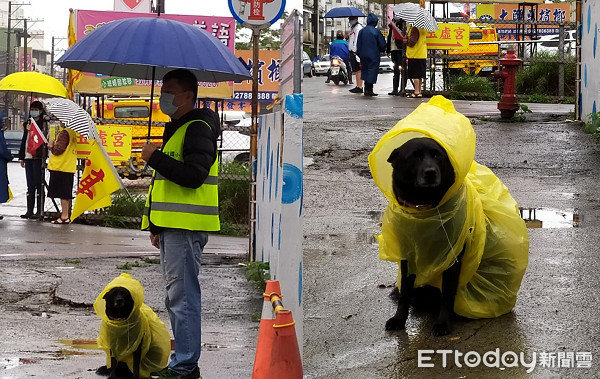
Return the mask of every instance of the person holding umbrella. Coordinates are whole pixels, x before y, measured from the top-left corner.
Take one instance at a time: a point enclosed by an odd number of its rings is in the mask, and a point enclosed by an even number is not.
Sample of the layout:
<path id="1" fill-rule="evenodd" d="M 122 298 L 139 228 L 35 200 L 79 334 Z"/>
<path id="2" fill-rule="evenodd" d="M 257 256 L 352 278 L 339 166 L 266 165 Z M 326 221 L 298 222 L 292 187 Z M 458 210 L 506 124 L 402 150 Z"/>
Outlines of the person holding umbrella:
<path id="1" fill-rule="evenodd" d="M 200 377 L 198 362 L 201 351 L 201 293 L 199 280 L 200 258 L 208 239 L 207 231 L 219 231 L 217 172 L 217 141 L 220 131 L 218 114 L 209 109 L 195 109 L 197 93 L 197 77 L 186 69 L 176 69 L 164 75 L 160 98 L 160 109 L 172 119 L 165 125 L 162 151 L 149 142 L 143 145 L 142 157 L 155 171 L 148 195 L 141 228 L 150 231 L 151 244 L 160 250 L 161 264 L 166 287 L 166 304 L 173 332 L 175 347 L 168 366 L 159 372 L 151 374 L 151 378 L 166 378 L 196 379 Z"/>
<path id="2" fill-rule="evenodd" d="M 356 86 L 348 91 L 354 93 L 363 93 L 362 83 L 361 76 L 361 65 L 357 56 L 357 46 L 358 36 L 363 27 L 358 21 L 358 16 L 350 16 L 349 21 L 351 26 L 351 30 L 348 38 L 349 50 L 349 58 L 351 70 L 356 76 Z"/>
<path id="3" fill-rule="evenodd" d="M 13 157 L 8 148 L 4 136 L 4 128 L 0 126 L 0 204 L 8 202 L 10 197 L 9 183 L 7 169 L 7 163 L 12 161 Z M 4 216 L 0 215 L 0 220 L 2 220 Z"/>
<path id="4" fill-rule="evenodd" d="M 378 23 L 378 19 L 375 14 L 371 13 L 367 16 L 367 26 L 360 31 L 357 42 L 357 54 L 360 58 L 362 70 L 361 78 L 365 83 L 364 96 L 377 96 L 378 94 L 374 93 L 373 86 L 377 81 L 377 77 L 379 72 L 380 58 L 380 54 L 384 52 L 386 47 L 386 41 L 382 34 L 376 27 Z"/>
<path id="5" fill-rule="evenodd" d="M 48 165 L 50 173 L 50 178 L 48 186 L 48 198 L 59 198 L 61 205 L 61 214 L 59 218 L 50 222 L 53 224 L 71 224 L 70 215 L 71 203 L 73 196 L 73 185 L 74 175 L 77 170 L 77 133 L 72 129 L 63 127 L 56 137 L 57 138 L 48 144 L 48 148 L 51 154 Z"/>
<path id="6" fill-rule="evenodd" d="M 34 150 L 30 149 L 29 145 L 32 141 L 32 133 L 35 133 L 34 128 L 29 118 L 23 123 L 24 131 L 18 156 L 20 161 L 21 167 L 25 169 L 27 188 L 27 212 L 19 217 L 23 218 L 32 219 L 37 219 L 41 217 L 42 179 L 42 158 L 45 152 L 46 144 L 42 144 Z M 35 101 L 30 104 L 29 115 L 36 123 L 44 136 L 48 134 L 48 127 L 43 104 L 39 101 Z M 37 198 L 37 209 L 35 213 L 33 211 Z"/>
<path id="7" fill-rule="evenodd" d="M 415 26 L 411 26 L 409 30 L 409 34 L 407 42 L 406 55 L 408 63 L 407 75 L 408 79 L 413 79 L 414 87 L 414 92 L 408 97 L 415 98 L 422 98 L 422 81 L 426 76 L 427 43 L 426 42 L 426 31 Z"/>

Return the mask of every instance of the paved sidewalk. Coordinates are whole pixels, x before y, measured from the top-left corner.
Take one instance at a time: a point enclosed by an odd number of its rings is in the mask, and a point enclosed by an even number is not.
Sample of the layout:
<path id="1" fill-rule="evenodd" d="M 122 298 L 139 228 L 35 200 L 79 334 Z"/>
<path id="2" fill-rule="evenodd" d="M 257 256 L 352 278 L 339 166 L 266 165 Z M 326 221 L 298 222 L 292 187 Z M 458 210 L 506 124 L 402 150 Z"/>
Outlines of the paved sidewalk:
<path id="1" fill-rule="evenodd" d="M 159 265 L 155 263 L 159 251 L 150 245 L 147 232 L 89 226 L 80 224 L 58 225 L 21 219 L 17 216 L 6 216 L 0 223 L 1 246 L 0 254 L 0 316 L 3 325 L 0 331 L 0 378 L 5 379 L 34 377 L 55 378 L 101 378 L 93 371 L 104 363 L 104 352 L 68 342 L 75 340 L 94 341 L 97 336 L 100 323 L 91 306 L 96 297 L 107 283 L 122 272 L 127 272 L 143 283 L 145 291 L 145 303 L 154 309 L 170 330 L 167 313 L 164 306 L 164 289 Z M 201 372 L 204 378 L 250 378 L 259 324 L 251 320 L 253 314 L 260 314 L 263 298 L 245 279 L 243 267 L 238 264 L 246 261 L 248 243 L 246 238 L 211 235 L 203 256 L 201 275 L 203 303 L 202 326 L 204 348 L 200 361 Z M 127 270 L 122 269 L 125 264 L 132 266 Z"/>

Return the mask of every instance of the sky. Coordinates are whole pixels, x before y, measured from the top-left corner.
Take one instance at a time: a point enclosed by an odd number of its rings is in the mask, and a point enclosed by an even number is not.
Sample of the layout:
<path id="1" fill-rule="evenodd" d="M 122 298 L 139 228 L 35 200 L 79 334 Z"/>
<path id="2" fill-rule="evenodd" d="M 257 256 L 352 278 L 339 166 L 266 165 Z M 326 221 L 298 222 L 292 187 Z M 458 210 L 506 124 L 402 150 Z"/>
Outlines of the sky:
<path id="1" fill-rule="evenodd" d="M 31 29 L 44 30 L 45 34 L 45 48 L 49 51 L 51 48 L 51 40 L 52 36 L 59 38 L 67 38 L 67 34 L 69 13 L 69 8 L 88 10 L 113 10 L 114 0 L 30 0 L 22 2 L 31 4 L 24 6 L 25 17 L 35 20 L 41 20 L 29 25 Z M 229 9 L 227 0 L 165 0 L 165 13 L 176 14 L 204 15 L 209 16 L 231 16 Z M 286 10 L 290 11 L 294 9 L 302 10 L 302 0 L 286 0 Z M 57 50 L 61 48 L 66 48 L 67 44 L 66 39 L 57 43 Z"/>

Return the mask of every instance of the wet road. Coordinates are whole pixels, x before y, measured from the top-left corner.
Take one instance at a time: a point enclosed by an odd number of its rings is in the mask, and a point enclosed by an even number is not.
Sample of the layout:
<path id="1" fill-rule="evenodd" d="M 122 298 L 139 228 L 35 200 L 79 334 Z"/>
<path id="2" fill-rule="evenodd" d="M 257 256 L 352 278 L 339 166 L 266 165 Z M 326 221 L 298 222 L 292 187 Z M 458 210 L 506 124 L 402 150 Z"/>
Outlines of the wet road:
<path id="1" fill-rule="evenodd" d="M 568 122 L 574 106 L 534 105 L 526 123 L 499 122 L 495 102 L 456 102 L 457 109 L 470 116 L 477 134 L 477 160 L 491 168 L 503 181 L 530 219 L 528 208 L 538 209 L 529 224 L 530 260 L 514 310 L 510 313 L 494 319 L 456 322 L 453 333 L 444 337 L 432 337 L 433 315 L 411 312 L 405 331 L 391 333 L 384 330 L 385 321 L 394 314 L 395 305 L 388 297 L 397 275 L 396 265 L 378 259 L 378 247 L 372 236 L 380 231 L 380 216 L 387 202 L 371 179 L 367 163 L 367 156 L 379 138 L 401 118 L 413 110 L 421 100 L 393 98 L 386 95 L 391 89 L 391 75 L 385 73 L 374 87 L 381 95 L 374 100 L 351 94 L 344 87 L 326 86 L 321 78 L 304 78 L 303 89 L 305 98 L 304 121 L 304 154 L 315 162 L 304 171 L 304 241 L 305 331 L 304 364 L 307 378 L 372 379 L 411 378 L 540 378 L 588 378 L 598 376 L 600 352 L 599 294 L 600 266 L 596 247 L 600 244 L 597 183 L 600 178 L 600 146 L 575 123 Z M 487 365 L 480 361 L 487 352 Z M 461 356 L 470 352 L 468 362 Z M 428 363 L 434 367 L 418 367 Z"/>

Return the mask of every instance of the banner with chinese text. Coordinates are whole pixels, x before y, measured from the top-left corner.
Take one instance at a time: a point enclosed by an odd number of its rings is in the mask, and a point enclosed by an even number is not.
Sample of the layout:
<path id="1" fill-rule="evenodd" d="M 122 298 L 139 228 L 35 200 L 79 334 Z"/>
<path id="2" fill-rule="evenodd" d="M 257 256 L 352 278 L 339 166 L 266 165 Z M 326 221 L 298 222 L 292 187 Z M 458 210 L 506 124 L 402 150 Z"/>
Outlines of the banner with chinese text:
<path id="1" fill-rule="evenodd" d="M 428 32 L 426 37 L 427 47 L 429 49 L 436 49 L 443 50 L 441 49 L 463 50 L 468 48 L 470 40 L 469 35 L 469 24 L 459 23 L 438 23 L 439 29 L 437 30 Z"/>
<path id="2" fill-rule="evenodd" d="M 279 50 L 259 50 L 258 76 L 259 88 L 258 98 L 259 102 L 264 102 L 269 103 L 273 101 L 279 90 L 280 62 L 280 54 Z M 246 80 L 244 81 L 235 83 L 233 100 L 250 102 L 252 98 L 252 80 Z M 237 50 L 236 55 L 249 70 L 253 67 L 252 56 L 252 50 Z"/>
<path id="3" fill-rule="evenodd" d="M 534 9 L 519 9 L 518 4 L 495 4 L 491 6 L 488 4 L 477 4 L 477 18 L 483 20 L 491 18 L 497 20 L 535 20 L 543 22 L 555 22 L 557 23 L 570 21 L 570 5 L 567 3 L 550 3 L 546 4 L 538 4 L 536 13 Z M 516 40 L 516 24 L 496 24 L 498 39 L 503 41 L 510 40 Z M 559 34 L 559 29 L 558 25 L 538 25 L 538 35 L 544 35 Z"/>
<path id="4" fill-rule="evenodd" d="M 128 161 L 131 155 L 132 135 L 132 128 L 129 126 L 109 126 L 97 125 L 97 127 L 99 138 L 107 153 L 111 160 L 115 162 Z M 87 159 L 90 153 L 91 145 L 93 142 L 78 134 L 77 149 L 77 158 L 82 159 Z"/>
<path id="5" fill-rule="evenodd" d="M 75 92 L 90 94 L 125 95 L 149 96 L 151 88 L 151 81 L 138 79 L 113 77 L 107 75 L 88 73 L 84 73 L 74 87 Z M 227 46 L 233 53 L 235 45 L 235 20 L 231 17 L 161 14 L 162 18 L 169 19 L 191 24 L 210 32 Z M 111 21 L 135 17 L 157 17 L 152 13 L 141 13 L 106 11 L 76 10 L 76 36 L 78 40 L 104 24 Z M 233 97 L 233 82 L 214 83 L 210 82 L 199 82 L 198 97 L 227 99 Z M 160 93 L 161 81 L 157 80 L 155 84 L 155 93 Z M 152 49 L 151 45 L 139 48 Z"/>

